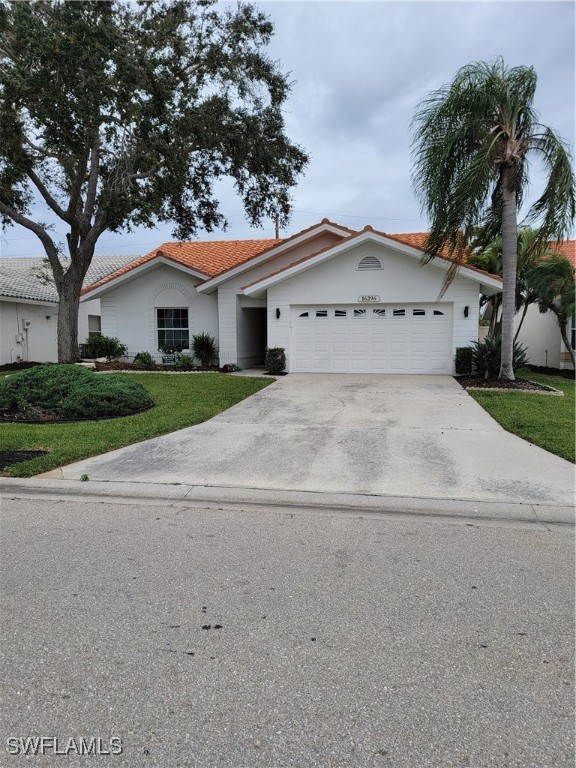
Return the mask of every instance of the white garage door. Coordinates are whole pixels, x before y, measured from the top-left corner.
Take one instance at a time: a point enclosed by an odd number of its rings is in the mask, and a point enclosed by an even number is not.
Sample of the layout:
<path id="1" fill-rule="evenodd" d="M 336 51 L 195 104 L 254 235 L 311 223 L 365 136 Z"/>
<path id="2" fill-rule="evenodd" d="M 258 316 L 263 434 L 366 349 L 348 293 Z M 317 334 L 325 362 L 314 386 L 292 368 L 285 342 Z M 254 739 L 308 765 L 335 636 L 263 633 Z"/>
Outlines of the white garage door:
<path id="1" fill-rule="evenodd" d="M 373 305 L 359 304 L 350 306 L 292 306 L 291 311 L 291 350 L 290 371 L 295 372 L 338 372 L 452 374 L 452 304 L 417 304 Z"/>

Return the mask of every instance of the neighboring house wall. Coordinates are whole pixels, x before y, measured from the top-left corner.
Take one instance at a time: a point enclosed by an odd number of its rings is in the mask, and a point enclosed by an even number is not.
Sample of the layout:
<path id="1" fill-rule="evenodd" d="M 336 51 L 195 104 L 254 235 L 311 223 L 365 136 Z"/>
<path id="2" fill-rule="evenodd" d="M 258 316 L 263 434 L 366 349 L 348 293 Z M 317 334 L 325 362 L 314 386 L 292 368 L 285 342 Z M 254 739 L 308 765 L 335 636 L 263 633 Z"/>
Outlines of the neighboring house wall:
<path id="1" fill-rule="evenodd" d="M 100 299 L 95 299 L 87 302 L 80 303 L 79 309 L 78 326 L 78 340 L 80 344 L 85 343 L 90 331 L 94 329 L 90 325 L 95 325 L 94 321 L 90 321 L 88 317 L 100 317 L 101 313 Z M 97 324 L 100 325 L 99 321 Z"/>
<path id="2" fill-rule="evenodd" d="M 545 366 L 555 368 L 567 367 L 572 368 L 567 351 L 562 341 L 560 331 L 556 317 L 551 311 L 541 313 L 536 305 L 531 305 L 528 310 L 517 339 L 527 350 L 530 365 Z M 516 314 L 516 323 L 519 323 L 520 315 Z M 567 332 L 570 338 L 570 326 Z"/>
<path id="3" fill-rule="evenodd" d="M 243 286 L 279 270 L 309 255 L 341 241 L 341 237 L 330 233 L 323 234 L 303 244 L 280 255 L 276 259 L 262 263 L 230 279 L 218 286 L 218 305 L 220 336 L 220 364 L 236 363 L 243 368 L 249 367 L 259 360 L 253 353 L 252 343 L 249 338 L 250 320 L 246 321 L 246 315 L 241 315 L 241 305 L 237 297 Z"/>
<path id="4" fill-rule="evenodd" d="M 20 360 L 38 362 L 57 362 L 57 343 L 56 338 L 57 316 L 57 306 L 52 304 L 29 303 L 22 301 L 13 301 L 2 299 L 0 303 L 0 364 L 14 363 Z"/>
<path id="5" fill-rule="evenodd" d="M 324 263 L 303 272 L 268 289 L 268 347 L 284 347 L 289 360 L 291 335 L 290 320 L 290 306 L 312 304 L 357 304 L 359 295 L 370 294 L 378 295 L 380 304 L 420 302 L 424 303 L 437 302 L 446 272 L 432 263 L 422 266 L 418 260 L 374 244 L 364 244 L 345 252 Z M 442 297 L 441 302 L 453 303 L 453 349 L 468 345 L 478 338 L 479 306 L 479 284 L 467 278 L 456 278 Z M 377 256 L 383 263 L 383 270 L 358 271 L 356 267 L 360 260 L 369 255 Z M 468 317 L 464 317 L 464 309 L 468 306 Z M 280 309 L 280 319 L 276 318 L 276 309 Z"/>
<path id="6" fill-rule="evenodd" d="M 218 319 L 216 294 L 204 295 L 196 292 L 195 286 L 202 282 L 200 279 L 165 265 L 156 268 L 120 285 L 100 297 L 102 335 L 118 337 L 120 341 L 128 346 L 128 356 L 133 356 L 141 351 L 147 351 L 159 358 L 157 334 L 156 310 L 160 308 L 188 308 L 189 332 L 190 338 L 195 334 L 202 332 L 208 333 L 218 340 Z"/>

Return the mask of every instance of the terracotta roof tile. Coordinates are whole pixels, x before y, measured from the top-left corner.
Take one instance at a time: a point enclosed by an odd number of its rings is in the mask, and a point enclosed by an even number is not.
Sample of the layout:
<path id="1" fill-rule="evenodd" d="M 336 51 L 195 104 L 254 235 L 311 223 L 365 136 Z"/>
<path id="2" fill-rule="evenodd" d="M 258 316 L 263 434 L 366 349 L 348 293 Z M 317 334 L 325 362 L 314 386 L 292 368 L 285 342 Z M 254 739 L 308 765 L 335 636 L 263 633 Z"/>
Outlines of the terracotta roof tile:
<path id="1" fill-rule="evenodd" d="M 167 242 L 144 256 L 138 258 L 99 281 L 84 289 L 83 293 L 90 291 L 146 263 L 159 256 L 166 258 L 200 273 L 208 280 L 283 242 L 282 239 L 254 239 L 247 240 L 205 241 L 181 242 Z"/>
<path id="2" fill-rule="evenodd" d="M 576 240 L 568 240 L 562 242 L 551 245 L 552 250 L 557 253 L 567 258 L 575 269 L 576 267 Z"/>
<path id="3" fill-rule="evenodd" d="M 135 259 L 131 263 L 84 289 L 83 293 L 93 290 L 145 263 L 160 255 L 192 269 L 205 275 L 207 281 L 256 257 L 282 243 L 286 243 L 323 225 L 329 225 L 352 234 L 356 231 L 324 218 L 319 224 L 315 224 L 287 238 L 269 239 L 175 242 L 168 242 L 142 257 Z"/>
<path id="4" fill-rule="evenodd" d="M 379 231 L 368 225 L 363 228 L 365 229 L 356 232 L 346 239 L 346 243 L 350 242 L 361 235 L 366 232 L 373 232 L 376 234 L 420 250 L 423 250 L 428 233 L 410 233 L 390 234 Z M 334 245 L 329 245 L 286 266 L 254 281 L 244 286 L 243 289 L 250 287 L 271 277 L 275 276 L 288 269 L 306 261 L 334 248 Z M 501 281 L 500 277 L 484 270 L 482 270 L 467 264 L 463 264 L 466 268 L 485 276 Z M 448 256 L 440 256 L 443 260 L 452 261 Z"/>

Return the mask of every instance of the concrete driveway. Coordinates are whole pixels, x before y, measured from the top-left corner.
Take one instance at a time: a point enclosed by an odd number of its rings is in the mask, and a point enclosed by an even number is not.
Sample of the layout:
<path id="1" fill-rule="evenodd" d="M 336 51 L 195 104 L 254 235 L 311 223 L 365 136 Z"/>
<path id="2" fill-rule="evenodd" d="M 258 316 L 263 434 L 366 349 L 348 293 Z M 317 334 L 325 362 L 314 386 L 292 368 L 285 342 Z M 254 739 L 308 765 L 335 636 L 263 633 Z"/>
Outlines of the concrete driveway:
<path id="1" fill-rule="evenodd" d="M 438 499 L 456 499 L 572 506 L 574 498 L 574 468 L 570 463 L 504 431 L 450 376 L 292 374 L 203 424 L 67 466 L 49 475 L 74 480 L 87 473 L 90 480 L 181 484 L 351 494 L 369 494 Z"/>

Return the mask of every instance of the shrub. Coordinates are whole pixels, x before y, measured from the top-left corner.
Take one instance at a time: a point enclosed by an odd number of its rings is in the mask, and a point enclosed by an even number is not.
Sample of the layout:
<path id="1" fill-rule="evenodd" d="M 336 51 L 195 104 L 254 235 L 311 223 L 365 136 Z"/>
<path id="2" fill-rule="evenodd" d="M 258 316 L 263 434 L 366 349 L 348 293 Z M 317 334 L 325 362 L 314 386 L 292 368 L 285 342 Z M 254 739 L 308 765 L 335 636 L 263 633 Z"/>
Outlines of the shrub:
<path id="1" fill-rule="evenodd" d="M 108 361 L 115 360 L 127 354 L 127 346 L 121 343 L 119 339 L 115 337 L 99 336 L 90 336 L 86 341 L 85 352 L 86 356 L 90 358 L 106 357 Z"/>
<path id="2" fill-rule="evenodd" d="M 284 372 L 286 367 L 286 357 L 284 348 L 277 347 L 275 348 L 267 348 L 265 358 L 265 370 L 267 374 L 278 375 Z"/>
<path id="3" fill-rule="evenodd" d="M 476 373 L 479 377 L 488 378 L 497 377 L 500 369 L 501 347 L 501 341 L 500 337 L 492 338 L 487 336 L 482 342 L 473 342 L 473 362 Z M 528 363 L 527 351 L 519 342 L 514 342 L 513 353 L 513 370 L 515 371 Z"/>
<path id="4" fill-rule="evenodd" d="M 175 367 L 176 369 L 186 371 L 193 370 L 197 367 L 194 362 L 194 358 L 189 355 L 181 354 L 176 356 L 177 358 Z"/>
<path id="5" fill-rule="evenodd" d="M 33 419 L 45 417 L 72 419 L 124 416 L 155 404 L 142 385 L 121 377 L 100 375 L 76 365 L 45 365 L 25 370 L 0 380 L 0 410 L 9 414 L 21 414 Z"/>
<path id="6" fill-rule="evenodd" d="M 153 370 L 157 369 L 157 365 L 152 355 L 147 351 L 143 351 L 136 354 L 133 361 L 134 364 L 142 367 L 148 370 Z"/>
<path id="7" fill-rule="evenodd" d="M 191 349 L 195 358 L 199 361 L 202 367 L 209 367 L 215 364 L 217 360 L 218 354 L 217 346 L 215 338 L 209 334 L 204 332 L 192 336 Z"/>
<path id="8" fill-rule="evenodd" d="M 457 375 L 469 375 L 472 373 L 473 357 L 473 348 L 469 346 L 464 347 L 459 347 L 456 349 L 455 362 L 455 371 Z"/>

